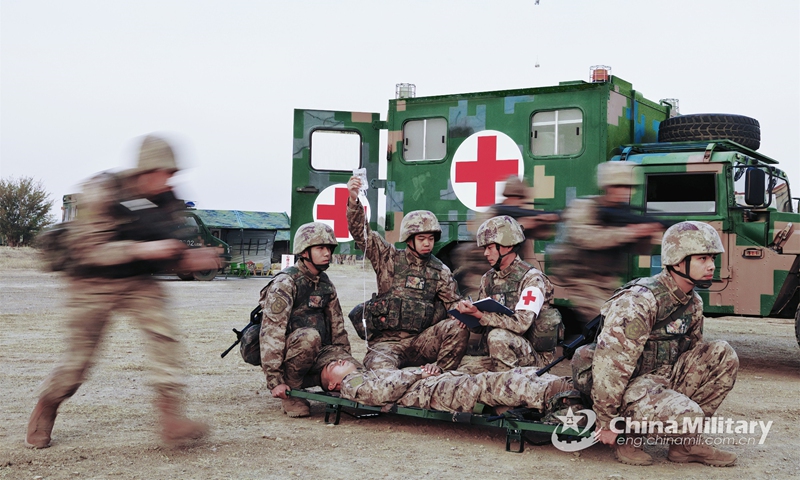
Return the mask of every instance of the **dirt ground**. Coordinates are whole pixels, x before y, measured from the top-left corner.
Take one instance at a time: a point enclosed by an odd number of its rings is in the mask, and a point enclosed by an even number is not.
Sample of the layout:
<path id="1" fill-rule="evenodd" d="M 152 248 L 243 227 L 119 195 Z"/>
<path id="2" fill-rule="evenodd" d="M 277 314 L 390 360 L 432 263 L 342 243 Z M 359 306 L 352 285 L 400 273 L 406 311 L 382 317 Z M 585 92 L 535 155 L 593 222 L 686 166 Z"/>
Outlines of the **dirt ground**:
<path id="1" fill-rule="evenodd" d="M 578 453 L 563 453 L 552 446 L 527 446 L 522 454 L 505 452 L 505 431 L 388 415 L 364 420 L 345 416 L 337 427 L 323 423 L 324 405 L 312 403 L 312 417 L 292 420 L 281 413 L 279 400 L 270 398 L 260 369 L 243 363 L 236 349 L 223 360 L 219 355 L 236 339 L 230 328 L 243 328 L 267 278 L 222 278 L 209 282 L 182 281 L 164 276 L 164 284 L 172 297 L 172 312 L 190 354 L 185 363 L 189 415 L 212 425 L 212 435 L 192 446 L 173 450 L 160 444 L 140 334 L 126 318 L 120 316 L 109 331 L 89 379 L 72 399 L 63 405 L 54 429 L 52 448 L 31 451 L 22 446 L 27 419 L 35 403 L 37 386 L 53 367 L 63 349 L 62 332 L 67 284 L 59 275 L 37 271 L 34 251 L 0 247 L 0 353 L 3 368 L 0 408 L 0 479 L 123 478 L 161 479 L 176 478 L 218 479 L 295 478 L 573 478 L 577 479 L 696 478 L 798 478 L 800 474 L 800 354 L 791 320 L 724 317 L 707 321 L 706 337 L 726 340 L 737 350 L 741 364 L 737 384 L 716 415 L 737 420 L 774 421 L 764 444 L 725 446 L 740 456 L 736 467 L 719 469 L 696 464 L 674 464 L 666 460 L 666 447 L 646 447 L 657 461 L 651 467 L 634 467 L 616 463 L 609 448 L 598 444 Z M 346 313 L 375 289 L 374 274 L 357 266 L 335 265 L 329 271 Z M 361 359 L 366 349 L 348 324 L 354 354 Z M 567 369 L 559 367 L 554 373 L 567 374 Z"/>

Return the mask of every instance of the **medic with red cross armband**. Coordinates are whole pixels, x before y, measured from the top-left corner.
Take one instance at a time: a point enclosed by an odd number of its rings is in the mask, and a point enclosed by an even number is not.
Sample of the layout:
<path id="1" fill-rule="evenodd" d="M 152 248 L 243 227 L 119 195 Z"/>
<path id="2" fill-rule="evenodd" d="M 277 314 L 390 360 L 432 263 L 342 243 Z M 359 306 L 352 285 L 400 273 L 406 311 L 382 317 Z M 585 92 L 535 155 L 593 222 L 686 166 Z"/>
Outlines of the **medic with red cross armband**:
<path id="1" fill-rule="evenodd" d="M 470 301 L 465 300 L 456 305 L 459 312 L 477 317 L 481 326 L 472 331 L 483 334 L 479 347 L 479 355 L 488 355 L 492 371 L 505 371 L 518 367 L 543 366 L 552 361 L 555 349 L 563 333 L 563 326 L 559 312 L 551 304 L 553 296 L 553 286 L 544 273 L 527 263 L 516 255 L 525 238 L 522 227 L 516 220 L 509 216 L 498 216 L 485 221 L 478 230 L 477 237 L 478 246 L 484 248 L 484 256 L 492 268 L 481 277 L 480 298 L 489 297 L 513 310 L 513 315 L 478 310 Z"/>

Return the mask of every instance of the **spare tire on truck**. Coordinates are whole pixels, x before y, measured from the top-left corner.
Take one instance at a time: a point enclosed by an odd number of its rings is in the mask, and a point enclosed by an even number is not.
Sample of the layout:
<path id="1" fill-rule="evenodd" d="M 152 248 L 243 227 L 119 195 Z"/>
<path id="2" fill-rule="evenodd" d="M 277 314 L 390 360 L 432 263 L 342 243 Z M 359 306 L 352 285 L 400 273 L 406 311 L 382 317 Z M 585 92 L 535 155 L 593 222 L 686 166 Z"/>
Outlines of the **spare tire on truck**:
<path id="1" fill-rule="evenodd" d="M 688 114 L 670 118 L 660 123 L 658 134 L 658 142 L 702 141 L 728 139 L 752 150 L 757 150 L 760 146 L 760 123 L 755 119 L 747 116 L 728 114 Z"/>

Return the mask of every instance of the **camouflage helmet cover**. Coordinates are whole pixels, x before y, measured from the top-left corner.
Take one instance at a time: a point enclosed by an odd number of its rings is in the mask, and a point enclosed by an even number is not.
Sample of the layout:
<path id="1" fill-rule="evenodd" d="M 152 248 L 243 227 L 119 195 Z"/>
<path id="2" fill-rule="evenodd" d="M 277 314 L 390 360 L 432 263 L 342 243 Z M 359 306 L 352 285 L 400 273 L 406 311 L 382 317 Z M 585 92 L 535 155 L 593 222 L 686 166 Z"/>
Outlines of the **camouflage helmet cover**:
<path id="1" fill-rule="evenodd" d="M 514 197 L 525 198 L 528 196 L 527 187 L 523 181 L 519 179 L 516 175 L 511 175 L 506 181 L 505 186 L 503 192 L 503 197 Z"/>
<path id="2" fill-rule="evenodd" d="M 597 180 L 599 188 L 604 188 L 610 186 L 635 186 L 641 184 L 638 177 L 636 169 L 637 163 L 626 161 L 610 161 L 599 164 L 597 168 Z"/>
<path id="3" fill-rule="evenodd" d="M 178 167 L 175 158 L 173 150 L 167 141 L 157 136 L 149 135 L 143 138 L 136 168 L 134 173 L 144 173 L 156 170 L 166 170 L 172 172 L 178 171 Z"/>
<path id="4" fill-rule="evenodd" d="M 718 233 L 713 227 L 706 223 L 695 221 L 684 221 L 670 227 L 665 233 L 662 239 L 661 256 L 661 262 L 663 266 L 676 265 L 689 255 L 714 254 L 724 253 L 724 248 Z"/>
<path id="5" fill-rule="evenodd" d="M 478 246 L 483 247 L 495 243 L 502 246 L 510 247 L 521 243 L 525 241 L 523 230 L 519 223 L 513 218 L 506 215 L 491 218 L 485 221 L 479 228 L 476 236 Z"/>
<path id="6" fill-rule="evenodd" d="M 422 233 L 432 233 L 437 242 L 441 237 L 441 228 L 437 218 L 432 212 L 425 210 L 417 210 L 408 213 L 402 220 L 400 228 L 400 233 L 399 242 L 405 242 L 414 235 Z"/>
<path id="7" fill-rule="evenodd" d="M 327 224 L 319 222 L 312 222 L 301 225 L 297 230 L 294 237 L 293 254 L 297 255 L 303 252 L 308 248 L 319 245 L 329 245 L 333 250 L 338 244 L 333 229 Z"/>

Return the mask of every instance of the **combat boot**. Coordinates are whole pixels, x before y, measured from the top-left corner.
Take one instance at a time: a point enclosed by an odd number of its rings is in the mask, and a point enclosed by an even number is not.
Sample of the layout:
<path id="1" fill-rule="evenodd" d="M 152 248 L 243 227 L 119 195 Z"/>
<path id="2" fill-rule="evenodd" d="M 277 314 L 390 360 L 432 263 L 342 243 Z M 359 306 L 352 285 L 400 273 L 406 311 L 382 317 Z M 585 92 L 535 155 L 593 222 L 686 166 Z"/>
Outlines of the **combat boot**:
<path id="1" fill-rule="evenodd" d="M 57 414 L 57 410 L 61 402 L 59 401 L 53 402 L 40 399 L 37 403 L 32 413 L 28 424 L 25 442 L 25 447 L 39 449 L 49 447 L 51 442 L 51 434 Z"/>
<path id="2" fill-rule="evenodd" d="M 673 462 L 679 463 L 698 462 L 709 466 L 722 467 L 732 466 L 737 459 L 737 455 L 731 452 L 724 451 L 703 443 L 691 444 L 693 445 L 677 444 L 671 445 L 668 452 L 668 459 Z"/>
<path id="3" fill-rule="evenodd" d="M 193 421 L 185 417 L 181 412 L 181 402 L 174 397 L 164 396 L 158 399 L 157 406 L 161 414 L 162 440 L 166 443 L 172 445 L 183 441 L 200 439 L 207 434 L 209 429 L 207 425 L 203 423 Z"/>
<path id="4" fill-rule="evenodd" d="M 653 458 L 640 447 L 636 447 L 626 442 L 620 445 L 619 444 L 614 447 L 615 456 L 618 461 L 625 464 L 638 466 L 653 465 Z"/>
<path id="5" fill-rule="evenodd" d="M 291 418 L 306 417 L 310 415 L 310 406 L 307 400 L 301 398 L 291 397 L 287 397 L 286 399 L 282 399 L 282 410 Z"/>

